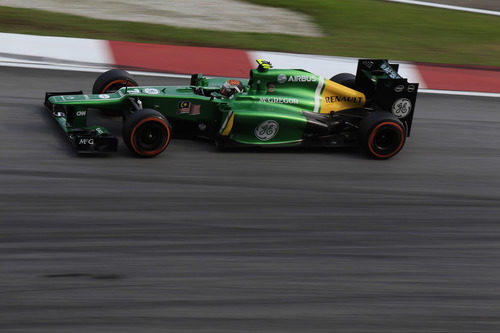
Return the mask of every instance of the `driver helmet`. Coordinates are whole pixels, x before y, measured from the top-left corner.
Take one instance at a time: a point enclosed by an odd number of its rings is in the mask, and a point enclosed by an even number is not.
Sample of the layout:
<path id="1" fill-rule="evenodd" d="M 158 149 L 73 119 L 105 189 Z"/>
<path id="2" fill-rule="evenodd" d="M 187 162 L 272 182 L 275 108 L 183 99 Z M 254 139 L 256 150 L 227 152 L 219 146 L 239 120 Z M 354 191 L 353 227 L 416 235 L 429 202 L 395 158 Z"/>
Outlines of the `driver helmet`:
<path id="1" fill-rule="evenodd" d="M 240 81 L 236 80 L 227 80 L 227 81 L 223 83 L 220 91 L 221 95 L 225 97 L 229 97 L 233 95 L 233 94 L 237 92 L 239 93 L 244 91 L 244 87 L 242 83 Z"/>

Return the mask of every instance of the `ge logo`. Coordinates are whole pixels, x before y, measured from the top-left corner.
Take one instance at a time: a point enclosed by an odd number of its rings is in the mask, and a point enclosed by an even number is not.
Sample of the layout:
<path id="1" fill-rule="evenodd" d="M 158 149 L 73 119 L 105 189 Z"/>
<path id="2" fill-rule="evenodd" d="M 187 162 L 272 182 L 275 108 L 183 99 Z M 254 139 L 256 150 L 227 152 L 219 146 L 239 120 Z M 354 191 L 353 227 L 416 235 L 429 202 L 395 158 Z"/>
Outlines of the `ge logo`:
<path id="1" fill-rule="evenodd" d="M 276 121 L 272 120 L 266 120 L 260 124 L 256 127 L 254 132 L 256 137 L 260 140 L 263 141 L 267 141 L 273 138 L 277 133 L 279 129 L 279 125 Z"/>
<path id="2" fill-rule="evenodd" d="M 397 100 L 396 100 L 392 106 L 392 112 L 395 116 L 399 118 L 403 118 L 407 116 L 411 111 L 412 107 L 412 104 L 410 100 L 406 98 L 401 98 Z"/>
<path id="3" fill-rule="evenodd" d="M 277 78 L 277 82 L 280 84 L 282 84 L 286 82 L 287 80 L 287 76 L 284 74 L 279 74 Z"/>

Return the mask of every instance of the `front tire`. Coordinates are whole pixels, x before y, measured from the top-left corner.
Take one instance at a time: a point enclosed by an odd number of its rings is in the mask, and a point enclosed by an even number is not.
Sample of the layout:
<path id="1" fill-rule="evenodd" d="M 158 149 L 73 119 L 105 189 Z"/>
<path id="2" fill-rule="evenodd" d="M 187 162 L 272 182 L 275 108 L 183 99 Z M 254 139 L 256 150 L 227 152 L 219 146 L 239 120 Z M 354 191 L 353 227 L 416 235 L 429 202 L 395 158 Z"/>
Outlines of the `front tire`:
<path id="1" fill-rule="evenodd" d="M 127 86 L 138 86 L 137 81 L 126 71 L 118 69 L 113 69 L 107 71 L 103 73 L 98 77 L 94 83 L 92 90 L 92 94 L 102 94 L 111 93 L 115 92 L 121 88 Z"/>
<path id="2" fill-rule="evenodd" d="M 167 119 L 162 114 L 155 110 L 149 109 L 144 109 L 134 113 L 127 118 L 123 126 L 123 139 L 128 148 L 134 153 L 141 157 L 153 157 L 163 152 L 169 144 L 171 137 L 171 127 Z"/>
<path id="3" fill-rule="evenodd" d="M 406 138 L 406 133 L 405 128 L 401 121 L 388 112 L 373 112 L 363 119 L 360 125 L 360 135 L 361 143 L 365 150 L 371 157 L 379 159 L 387 159 L 392 157 L 398 153 L 403 148 Z"/>
<path id="4" fill-rule="evenodd" d="M 137 81 L 126 71 L 118 69 L 113 69 L 103 73 L 98 77 L 94 83 L 92 90 L 92 94 L 106 94 L 113 93 L 125 86 L 131 87 L 138 86 Z M 112 116 L 118 116 L 122 114 L 120 110 L 103 109 L 102 111 L 105 115 Z"/>

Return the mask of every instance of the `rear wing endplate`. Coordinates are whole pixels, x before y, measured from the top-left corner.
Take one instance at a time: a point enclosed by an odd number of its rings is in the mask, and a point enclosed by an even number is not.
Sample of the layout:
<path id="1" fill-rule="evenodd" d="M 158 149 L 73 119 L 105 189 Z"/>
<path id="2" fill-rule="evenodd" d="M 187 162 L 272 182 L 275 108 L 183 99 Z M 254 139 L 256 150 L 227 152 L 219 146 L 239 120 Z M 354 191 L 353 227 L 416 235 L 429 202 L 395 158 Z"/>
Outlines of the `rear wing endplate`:
<path id="1" fill-rule="evenodd" d="M 356 85 L 366 96 L 368 101 L 383 109 L 392 113 L 401 120 L 406 127 L 408 137 L 409 137 L 414 113 L 419 83 L 409 83 L 407 79 L 402 77 L 399 73 L 399 64 L 390 64 L 387 60 L 379 59 L 362 59 L 358 61 L 356 77 Z"/>

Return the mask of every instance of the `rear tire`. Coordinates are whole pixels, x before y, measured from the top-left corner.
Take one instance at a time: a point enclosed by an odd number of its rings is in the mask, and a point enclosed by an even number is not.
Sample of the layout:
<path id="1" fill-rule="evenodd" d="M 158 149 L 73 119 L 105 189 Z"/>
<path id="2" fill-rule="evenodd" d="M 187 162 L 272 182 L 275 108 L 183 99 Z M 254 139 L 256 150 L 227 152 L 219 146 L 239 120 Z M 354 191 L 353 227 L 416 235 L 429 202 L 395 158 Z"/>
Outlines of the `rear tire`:
<path id="1" fill-rule="evenodd" d="M 360 140 L 362 145 L 365 150 L 371 157 L 379 159 L 387 159 L 392 157 L 398 153 L 403 148 L 406 138 L 406 133 L 405 128 L 401 121 L 388 112 L 372 112 L 362 120 L 360 126 Z"/>
<path id="2" fill-rule="evenodd" d="M 357 90 L 358 90 L 356 86 L 355 80 L 355 76 L 353 74 L 349 73 L 340 73 L 329 79 L 332 81 L 338 83 L 352 89 Z"/>
<path id="3" fill-rule="evenodd" d="M 123 139 L 128 148 L 134 153 L 141 157 L 153 157 L 159 154 L 165 150 L 169 143 L 171 138 L 171 127 L 167 119 L 162 114 L 155 110 L 151 109 L 144 109 L 134 113 L 127 118 L 123 126 Z"/>
<path id="4" fill-rule="evenodd" d="M 138 86 L 137 81 L 127 72 L 123 70 L 117 69 L 113 69 L 103 73 L 98 77 L 94 83 L 92 90 L 92 94 L 106 94 L 115 92 L 121 88 L 126 86 L 130 87 L 134 86 Z M 117 116 L 122 114 L 119 110 L 115 110 L 103 109 L 102 112 L 109 116 Z"/>

